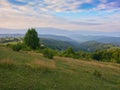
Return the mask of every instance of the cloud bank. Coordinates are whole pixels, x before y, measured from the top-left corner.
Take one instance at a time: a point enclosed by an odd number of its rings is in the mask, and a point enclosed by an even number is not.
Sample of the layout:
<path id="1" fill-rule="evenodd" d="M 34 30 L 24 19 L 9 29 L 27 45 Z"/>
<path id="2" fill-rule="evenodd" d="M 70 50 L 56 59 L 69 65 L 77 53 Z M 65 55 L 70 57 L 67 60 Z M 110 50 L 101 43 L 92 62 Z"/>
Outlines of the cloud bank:
<path id="1" fill-rule="evenodd" d="M 48 27 L 64 29 L 71 30 L 93 30 L 98 31 L 119 31 L 120 29 L 120 0 L 0 0 L 0 28 L 20 29 L 34 27 Z"/>

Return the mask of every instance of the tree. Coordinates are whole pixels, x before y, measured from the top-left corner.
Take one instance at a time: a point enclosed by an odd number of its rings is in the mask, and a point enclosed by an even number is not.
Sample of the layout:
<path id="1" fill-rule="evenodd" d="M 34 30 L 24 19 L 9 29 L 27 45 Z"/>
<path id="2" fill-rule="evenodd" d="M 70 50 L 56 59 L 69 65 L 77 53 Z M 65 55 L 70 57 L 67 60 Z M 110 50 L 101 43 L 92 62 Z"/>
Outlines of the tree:
<path id="1" fill-rule="evenodd" d="M 25 35 L 24 39 L 24 43 L 32 49 L 36 49 L 39 48 L 40 45 L 38 35 L 35 29 L 33 28 L 29 29 L 28 29 L 27 33 Z"/>
<path id="2" fill-rule="evenodd" d="M 102 51 L 97 51 L 93 53 L 92 58 L 99 61 L 102 60 L 103 60 L 102 53 Z"/>

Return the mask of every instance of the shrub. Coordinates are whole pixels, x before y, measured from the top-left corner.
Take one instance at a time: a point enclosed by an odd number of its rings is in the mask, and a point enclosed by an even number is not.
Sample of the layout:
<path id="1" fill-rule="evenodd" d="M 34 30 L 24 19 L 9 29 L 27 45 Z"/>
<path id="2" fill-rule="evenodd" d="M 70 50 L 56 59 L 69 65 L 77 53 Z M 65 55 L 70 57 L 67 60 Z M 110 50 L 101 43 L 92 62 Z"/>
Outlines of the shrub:
<path id="1" fill-rule="evenodd" d="M 12 48 L 13 51 L 17 51 L 17 52 L 21 50 L 22 49 L 22 45 L 18 43 L 18 44 L 13 45 Z"/>
<path id="2" fill-rule="evenodd" d="M 120 63 L 120 59 L 117 59 L 116 61 L 119 65 Z"/>
<path id="3" fill-rule="evenodd" d="M 21 45 L 22 48 L 20 48 L 24 51 L 31 51 L 32 49 L 28 46 L 23 43 Z"/>
<path id="4" fill-rule="evenodd" d="M 75 53 L 73 49 L 74 48 L 69 47 L 69 48 L 62 52 L 61 55 L 62 56 L 67 57 L 71 57 L 71 58 L 75 57 Z"/>
<path id="5" fill-rule="evenodd" d="M 102 76 L 101 72 L 97 70 L 96 69 L 93 73 L 95 76 L 100 77 Z"/>
<path id="6" fill-rule="evenodd" d="M 10 43 L 6 44 L 6 47 L 11 48 L 13 47 L 13 44 L 8 44 Z"/>
<path id="7" fill-rule="evenodd" d="M 43 50 L 43 56 L 49 58 L 49 59 L 53 59 L 54 55 L 54 51 L 50 49 L 47 48 Z"/>

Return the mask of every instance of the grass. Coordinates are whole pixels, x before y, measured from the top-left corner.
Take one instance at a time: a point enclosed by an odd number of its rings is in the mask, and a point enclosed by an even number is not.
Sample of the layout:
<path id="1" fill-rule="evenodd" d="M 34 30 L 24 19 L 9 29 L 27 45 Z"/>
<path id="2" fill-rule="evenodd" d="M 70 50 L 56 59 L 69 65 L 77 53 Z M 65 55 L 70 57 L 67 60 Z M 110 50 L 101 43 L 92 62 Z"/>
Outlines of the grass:
<path id="1" fill-rule="evenodd" d="M 45 58 L 39 53 L 36 53 L 32 51 L 26 52 L 21 51 L 19 52 L 11 51 L 13 50 L 4 47 L 0 47 L 0 90 L 119 90 L 120 88 L 120 64 L 103 62 L 91 61 L 87 61 L 74 59 L 61 57 L 55 57 L 53 60 Z"/>
<path id="2" fill-rule="evenodd" d="M 7 59 L 2 59 L 4 60 L 0 60 L 0 67 L 4 68 L 11 69 L 16 66 L 15 65 L 15 64 L 13 60 Z"/>

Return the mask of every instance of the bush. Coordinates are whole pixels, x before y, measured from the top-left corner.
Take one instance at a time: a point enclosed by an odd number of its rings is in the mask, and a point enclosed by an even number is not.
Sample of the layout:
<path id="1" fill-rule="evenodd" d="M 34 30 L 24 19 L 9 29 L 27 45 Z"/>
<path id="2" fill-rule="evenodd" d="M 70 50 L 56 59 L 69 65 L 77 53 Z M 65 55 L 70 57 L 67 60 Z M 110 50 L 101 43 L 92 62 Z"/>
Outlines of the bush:
<path id="1" fill-rule="evenodd" d="M 21 45 L 22 48 L 20 48 L 24 51 L 31 51 L 32 49 L 28 46 L 23 43 Z"/>
<path id="2" fill-rule="evenodd" d="M 43 56 L 49 58 L 49 59 L 53 59 L 54 55 L 54 51 L 50 49 L 47 48 L 43 50 Z"/>
<path id="3" fill-rule="evenodd" d="M 10 43 L 6 44 L 6 47 L 11 48 L 13 47 L 13 44 L 8 44 Z"/>
<path id="4" fill-rule="evenodd" d="M 22 45 L 18 43 L 18 44 L 12 46 L 12 50 L 14 51 L 18 51 L 17 52 L 21 50 L 22 49 Z"/>
<path id="5" fill-rule="evenodd" d="M 93 73 L 95 76 L 100 77 L 102 76 L 101 72 L 97 70 L 96 69 Z"/>
<path id="6" fill-rule="evenodd" d="M 73 49 L 74 48 L 69 47 L 69 48 L 62 52 L 61 55 L 62 56 L 67 57 L 71 57 L 72 59 L 75 55 L 75 53 Z"/>
<path id="7" fill-rule="evenodd" d="M 116 61 L 119 65 L 120 63 L 120 59 L 117 59 Z"/>

